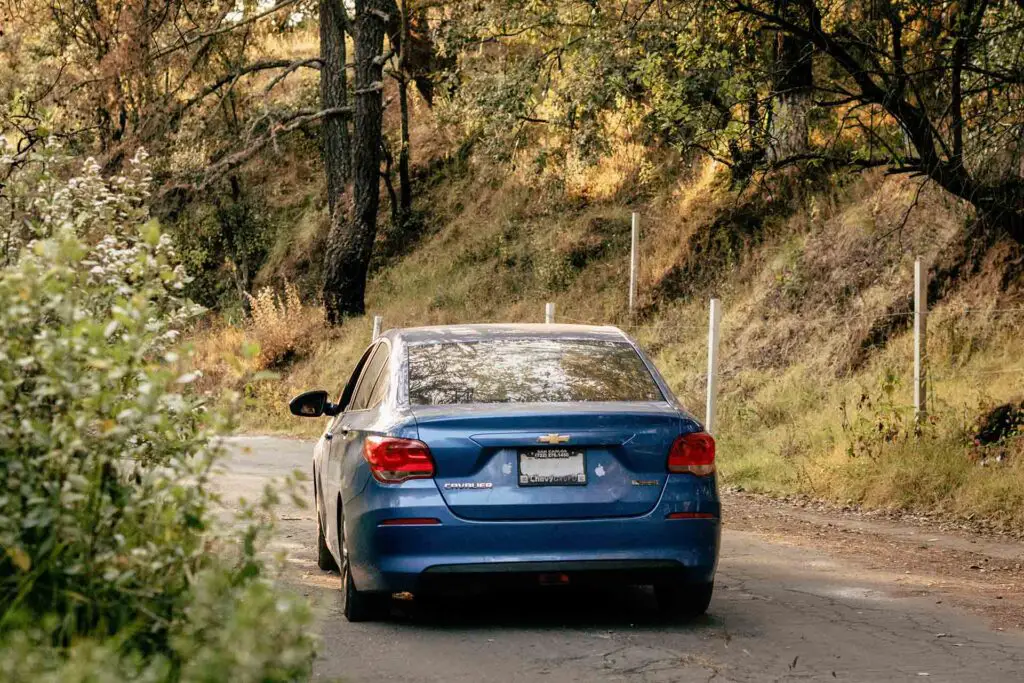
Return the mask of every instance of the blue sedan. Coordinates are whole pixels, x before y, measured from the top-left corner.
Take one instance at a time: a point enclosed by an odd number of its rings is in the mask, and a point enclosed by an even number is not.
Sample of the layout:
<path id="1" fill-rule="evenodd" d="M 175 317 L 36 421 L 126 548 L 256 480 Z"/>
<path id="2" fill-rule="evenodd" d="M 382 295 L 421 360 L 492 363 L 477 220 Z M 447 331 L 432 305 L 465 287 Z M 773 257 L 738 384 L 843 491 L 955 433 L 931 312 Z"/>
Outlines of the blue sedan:
<path id="1" fill-rule="evenodd" d="M 477 325 L 392 329 L 370 344 L 334 403 L 327 391 L 309 391 L 291 400 L 290 409 L 297 416 L 330 418 L 313 454 L 313 474 L 318 532 L 318 564 L 341 572 L 345 615 L 352 622 L 384 616 L 392 593 L 411 593 L 418 598 L 504 585 L 604 585 L 614 582 L 654 586 L 659 608 L 670 615 L 693 616 L 706 612 L 712 594 L 720 541 L 720 506 L 715 477 L 715 442 L 679 404 L 649 358 L 626 334 L 614 327 L 554 325 Z"/>

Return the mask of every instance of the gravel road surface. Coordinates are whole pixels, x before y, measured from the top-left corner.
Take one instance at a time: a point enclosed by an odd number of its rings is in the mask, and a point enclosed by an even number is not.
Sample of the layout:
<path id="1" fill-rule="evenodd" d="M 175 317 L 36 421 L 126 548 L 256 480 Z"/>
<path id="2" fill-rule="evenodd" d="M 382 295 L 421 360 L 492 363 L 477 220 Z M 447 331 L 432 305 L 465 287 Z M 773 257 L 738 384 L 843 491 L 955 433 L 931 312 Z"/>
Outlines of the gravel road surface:
<path id="1" fill-rule="evenodd" d="M 667 624 L 655 620 L 653 595 L 641 588 L 601 592 L 548 591 L 451 602 L 431 612 L 417 611 L 413 603 L 398 602 L 390 621 L 349 625 L 340 614 L 338 577 L 315 567 L 315 525 L 312 510 L 283 507 L 276 547 L 288 553 L 284 580 L 309 596 L 317 607 L 322 640 L 313 680 L 471 683 L 537 681 L 737 682 L 744 681 L 881 681 L 1024 682 L 1022 544 L 788 507 L 737 494 L 724 499 L 725 532 L 716 592 L 707 616 L 691 623 Z M 266 437 L 235 437 L 230 440 L 231 457 L 220 482 L 227 501 L 257 495 L 265 483 L 296 469 L 309 473 L 312 445 L 304 441 Z"/>

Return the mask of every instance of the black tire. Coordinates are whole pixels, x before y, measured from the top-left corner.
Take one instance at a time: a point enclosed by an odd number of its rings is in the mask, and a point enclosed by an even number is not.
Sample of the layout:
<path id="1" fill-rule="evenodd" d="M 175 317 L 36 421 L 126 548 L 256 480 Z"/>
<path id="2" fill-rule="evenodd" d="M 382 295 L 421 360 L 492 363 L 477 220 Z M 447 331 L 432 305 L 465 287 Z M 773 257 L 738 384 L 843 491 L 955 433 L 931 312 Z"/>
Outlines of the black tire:
<path id="1" fill-rule="evenodd" d="M 319 569 L 327 571 L 338 571 L 339 567 L 326 542 L 319 501 L 318 489 L 314 471 L 314 508 L 317 524 L 317 565 Z"/>
<path id="2" fill-rule="evenodd" d="M 708 609 L 713 593 L 714 583 L 683 583 L 672 583 L 656 584 L 654 588 L 659 611 L 664 617 L 672 619 L 692 619 L 704 614 Z"/>
<path id="3" fill-rule="evenodd" d="M 317 529 L 318 533 L 317 546 L 317 565 L 319 569 L 333 572 L 337 572 L 339 568 L 336 561 L 327 545 L 323 528 L 320 519 L 319 514 L 317 514 Z"/>
<path id="4" fill-rule="evenodd" d="M 344 533 L 343 519 L 339 522 L 339 545 L 342 550 L 341 585 L 344 617 L 350 622 L 355 623 L 377 620 L 385 617 L 390 596 L 385 594 L 378 594 L 359 591 L 352 579 Z"/>

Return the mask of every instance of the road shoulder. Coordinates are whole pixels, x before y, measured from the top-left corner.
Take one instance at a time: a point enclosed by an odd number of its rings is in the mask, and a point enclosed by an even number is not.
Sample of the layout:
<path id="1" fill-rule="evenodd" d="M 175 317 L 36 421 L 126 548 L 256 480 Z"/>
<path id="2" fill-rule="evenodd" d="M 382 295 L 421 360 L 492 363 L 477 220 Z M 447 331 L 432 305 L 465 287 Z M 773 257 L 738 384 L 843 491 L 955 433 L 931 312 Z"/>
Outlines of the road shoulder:
<path id="1" fill-rule="evenodd" d="M 944 523 L 924 523 L 880 518 L 874 515 L 787 502 L 749 493 L 725 492 L 723 496 L 724 526 L 728 532 L 753 533 L 772 543 L 811 550 L 841 559 L 855 571 L 889 575 L 894 595 L 932 596 L 939 603 L 948 603 L 967 610 L 987 620 L 994 628 L 1024 630 L 1024 545 L 1008 536 L 992 536 L 951 529 Z"/>

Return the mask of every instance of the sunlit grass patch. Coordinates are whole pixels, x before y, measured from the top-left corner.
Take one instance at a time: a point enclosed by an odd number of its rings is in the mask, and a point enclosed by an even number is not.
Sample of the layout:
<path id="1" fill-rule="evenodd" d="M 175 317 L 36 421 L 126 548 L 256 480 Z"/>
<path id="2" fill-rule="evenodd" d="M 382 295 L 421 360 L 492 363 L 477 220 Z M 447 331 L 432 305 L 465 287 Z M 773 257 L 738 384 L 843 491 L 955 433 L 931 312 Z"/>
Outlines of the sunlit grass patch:
<path id="1" fill-rule="evenodd" d="M 713 163 L 698 165 L 646 187 L 655 194 L 641 204 L 625 201 L 629 188 L 611 161 L 587 170 L 609 181 L 599 196 L 562 193 L 527 173 L 496 174 L 486 168 L 442 180 L 418 201 L 430 203 L 431 230 L 404 256 L 378 263 L 368 285 L 367 312 L 336 329 L 313 326 L 301 350 L 279 365 L 280 380 L 251 381 L 265 363 L 252 361 L 235 378 L 249 401 L 242 428 L 315 436 L 324 425 L 290 416 L 285 403 L 300 391 L 322 387 L 336 395 L 370 340 L 373 315 L 382 315 L 385 328 L 450 323 L 542 321 L 545 301 L 556 303 L 556 321 L 619 325 L 634 335 L 649 352 L 681 401 L 698 417 L 704 418 L 708 299 L 717 296 L 723 303 L 717 436 L 723 483 L 779 495 L 799 493 L 846 504 L 985 516 L 1020 526 L 1021 455 L 981 466 L 969 433 L 979 414 L 1024 393 L 1024 360 L 1019 330 L 1024 318 L 993 311 L 1023 306 L 1019 292 L 1003 291 L 996 261 L 933 302 L 929 325 L 929 422 L 918 436 L 912 412 L 912 338 L 909 313 L 913 257 L 935 260 L 963 226 L 963 207 L 948 205 L 937 192 L 925 192 L 899 236 L 889 235 L 904 213 L 909 188 L 903 182 L 872 173 L 816 193 L 794 192 L 789 213 L 772 199 L 769 219 L 752 226 L 751 242 L 692 242 L 698 232 L 711 239 L 736 227 L 729 219 L 756 190 L 740 197 Z M 630 211 L 641 210 L 640 303 L 632 319 L 627 311 Z M 711 267 L 676 271 L 676 289 L 662 286 L 677 265 L 710 258 Z M 238 333 L 225 331 L 202 355 L 212 355 L 238 341 Z M 887 319 L 895 322 L 873 338 L 871 332 Z M 622 160 L 639 150 L 624 148 Z"/>

